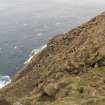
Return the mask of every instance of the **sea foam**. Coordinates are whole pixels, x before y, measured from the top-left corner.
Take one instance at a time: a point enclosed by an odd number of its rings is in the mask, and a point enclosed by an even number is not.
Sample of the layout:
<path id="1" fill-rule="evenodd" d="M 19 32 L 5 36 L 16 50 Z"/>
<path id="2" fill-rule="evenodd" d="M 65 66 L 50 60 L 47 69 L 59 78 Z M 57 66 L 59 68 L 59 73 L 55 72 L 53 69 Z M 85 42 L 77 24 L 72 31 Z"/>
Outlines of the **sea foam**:
<path id="1" fill-rule="evenodd" d="M 39 47 L 41 48 L 35 49 L 33 49 L 29 56 L 28 60 L 25 61 L 24 64 L 27 64 L 32 60 L 33 56 L 37 54 L 45 48 L 47 47 L 47 44 L 44 44 L 46 45 Z"/>
<path id="2" fill-rule="evenodd" d="M 11 83 L 11 79 L 10 76 L 0 76 L 0 88 L 2 88 L 10 83 Z"/>

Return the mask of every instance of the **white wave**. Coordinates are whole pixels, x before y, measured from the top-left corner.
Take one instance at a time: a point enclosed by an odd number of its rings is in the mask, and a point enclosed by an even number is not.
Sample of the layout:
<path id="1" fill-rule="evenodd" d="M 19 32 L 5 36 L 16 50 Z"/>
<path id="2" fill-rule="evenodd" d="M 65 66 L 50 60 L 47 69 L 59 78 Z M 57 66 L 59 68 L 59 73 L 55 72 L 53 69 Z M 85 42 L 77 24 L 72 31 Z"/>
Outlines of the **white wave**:
<path id="1" fill-rule="evenodd" d="M 10 82 L 11 84 L 11 80 L 10 76 L 0 76 L 0 88 L 2 88 L 9 84 Z"/>
<path id="2" fill-rule="evenodd" d="M 14 46 L 14 49 L 17 49 L 17 46 Z"/>
<path id="3" fill-rule="evenodd" d="M 37 33 L 36 36 L 42 36 L 44 34 L 40 33 Z"/>
<path id="4" fill-rule="evenodd" d="M 32 61 L 33 56 L 37 54 L 45 48 L 47 47 L 47 43 L 46 45 L 40 47 L 40 48 L 32 50 L 31 54 L 29 55 L 29 59 L 28 60 L 23 63 L 26 64 L 30 63 L 31 59 Z"/>

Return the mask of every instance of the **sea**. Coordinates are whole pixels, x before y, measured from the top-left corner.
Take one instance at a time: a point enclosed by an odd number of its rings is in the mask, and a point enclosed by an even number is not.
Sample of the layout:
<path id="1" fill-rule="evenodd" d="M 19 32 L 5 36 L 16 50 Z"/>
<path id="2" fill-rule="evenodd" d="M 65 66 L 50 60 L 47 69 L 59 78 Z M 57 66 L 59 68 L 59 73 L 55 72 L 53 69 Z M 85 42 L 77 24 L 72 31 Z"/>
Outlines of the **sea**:
<path id="1" fill-rule="evenodd" d="M 42 46 L 46 46 L 47 43 L 49 39 L 50 39 L 54 36 L 60 33 L 66 32 L 79 25 L 87 21 L 91 18 L 99 14 L 105 10 L 105 0 L 0 0 L 0 88 L 1 88 L 10 83 L 12 78 L 25 63 L 29 62 L 30 58 L 30 53 L 31 55 L 34 50 L 34 53 L 37 53 L 45 47 Z"/>

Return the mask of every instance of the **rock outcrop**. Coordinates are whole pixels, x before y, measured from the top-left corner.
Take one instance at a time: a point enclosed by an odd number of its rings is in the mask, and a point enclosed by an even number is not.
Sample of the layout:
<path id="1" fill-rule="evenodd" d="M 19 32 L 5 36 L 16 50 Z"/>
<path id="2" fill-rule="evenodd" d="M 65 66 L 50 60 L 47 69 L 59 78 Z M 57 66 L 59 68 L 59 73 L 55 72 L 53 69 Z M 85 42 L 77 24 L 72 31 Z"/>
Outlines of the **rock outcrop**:
<path id="1" fill-rule="evenodd" d="M 92 105 L 94 104 L 87 104 L 90 103 L 95 103 L 94 105 L 98 105 L 97 103 L 101 103 L 100 105 L 104 105 L 100 102 L 104 102 L 104 96 L 103 92 L 98 92 L 100 91 L 104 91 L 105 93 L 104 89 L 101 90 L 100 89 L 105 87 L 104 84 L 104 74 L 105 72 L 103 67 L 105 66 L 105 13 L 100 14 L 102 15 L 97 16 L 88 22 L 83 24 L 72 30 L 66 33 L 58 35 L 53 38 L 48 42 L 47 46 L 44 50 L 33 56 L 33 59 L 26 65 L 22 69 L 19 73 L 17 73 L 11 84 L 10 84 L 1 90 L 0 95 L 1 97 L 5 97 L 6 99 L 12 103 L 14 103 L 18 101 L 22 103 L 24 105 L 45 105 L 49 104 L 49 100 L 51 105 L 57 105 Z M 99 87 L 99 83 L 102 86 L 102 87 Z M 82 101 L 83 97 L 86 99 Z M 64 104 L 63 99 L 66 100 Z M 100 101 L 96 102 L 95 99 Z M 69 103 L 67 103 L 67 100 L 69 100 Z M 86 94 L 87 97 L 85 97 Z M 94 83 L 92 82 L 95 81 Z M 95 86 L 90 86 L 93 85 Z M 43 103 L 45 102 L 46 104 Z"/>

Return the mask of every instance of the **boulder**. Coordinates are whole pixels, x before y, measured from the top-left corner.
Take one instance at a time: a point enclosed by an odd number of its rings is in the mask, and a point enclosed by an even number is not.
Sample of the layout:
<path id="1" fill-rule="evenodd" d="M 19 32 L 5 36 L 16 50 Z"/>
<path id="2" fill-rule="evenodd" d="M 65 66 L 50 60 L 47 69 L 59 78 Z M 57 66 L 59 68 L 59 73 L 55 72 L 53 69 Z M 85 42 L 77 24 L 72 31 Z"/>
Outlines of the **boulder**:
<path id="1" fill-rule="evenodd" d="M 51 97 L 55 97 L 56 94 L 58 89 L 55 84 L 51 83 L 49 84 L 46 86 L 45 86 L 43 90 L 45 94 Z"/>

